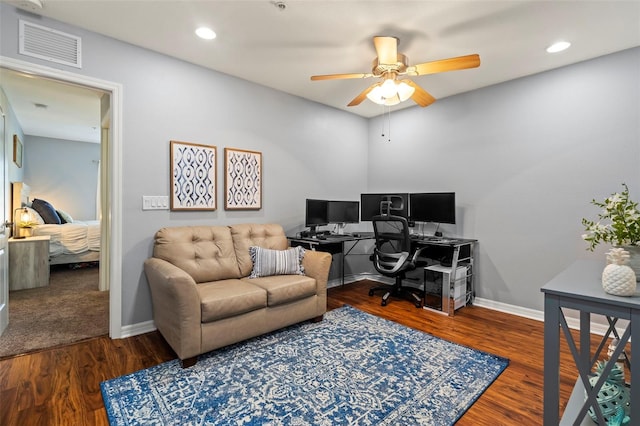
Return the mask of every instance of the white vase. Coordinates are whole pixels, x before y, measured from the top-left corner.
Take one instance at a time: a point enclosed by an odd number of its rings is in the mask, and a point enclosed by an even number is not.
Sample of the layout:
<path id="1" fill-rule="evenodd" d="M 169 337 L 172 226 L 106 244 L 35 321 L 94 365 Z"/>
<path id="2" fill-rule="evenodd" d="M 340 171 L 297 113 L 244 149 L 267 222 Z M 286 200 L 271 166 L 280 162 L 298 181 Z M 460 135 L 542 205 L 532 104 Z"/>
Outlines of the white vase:
<path id="1" fill-rule="evenodd" d="M 640 281 L 640 246 L 631 245 L 627 246 L 620 246 L 629 252 L 630 256 L 629 260 L 627 264 L 635 273 L 636 277 L 636 281 Z"/>

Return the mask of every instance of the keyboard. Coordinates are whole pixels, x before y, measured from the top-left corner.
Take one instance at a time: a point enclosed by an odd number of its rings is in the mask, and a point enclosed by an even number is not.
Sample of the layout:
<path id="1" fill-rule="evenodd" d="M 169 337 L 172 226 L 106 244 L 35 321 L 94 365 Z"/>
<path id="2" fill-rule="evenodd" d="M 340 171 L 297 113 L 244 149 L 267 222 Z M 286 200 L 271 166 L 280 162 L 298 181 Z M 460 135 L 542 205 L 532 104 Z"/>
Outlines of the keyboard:
<path id="1" fill-rule="evenodd" d="M 412 234 L 411 239 L 415 241 L 424 241 L 436 243 L 441 243 L 446 244 L 455 241 L 454 239 L 442 237 L 429 236 L 413 235 Z"/>
<path id="2" fill-rule="evenodd" d="M 327 240 L 345 240 L 353 238 L 353 237 L 349 235 L 334 234 L 330 234 L 325 236 Z"/>

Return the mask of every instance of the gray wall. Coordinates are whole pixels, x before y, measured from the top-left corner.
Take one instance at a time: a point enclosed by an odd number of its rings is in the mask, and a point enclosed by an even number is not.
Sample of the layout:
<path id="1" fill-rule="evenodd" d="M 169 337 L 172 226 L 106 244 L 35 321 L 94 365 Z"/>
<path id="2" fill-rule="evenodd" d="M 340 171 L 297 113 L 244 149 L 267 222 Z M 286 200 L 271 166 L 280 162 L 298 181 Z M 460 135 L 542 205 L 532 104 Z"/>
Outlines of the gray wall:
<path id="1" fill-rule="evenodd" d="M 40 24 L 81 36 L 83 49 L 83 70 L 55 66 L 72 72 L 123 84 L 123 150 L 122 325 L 130 325 L 150 320 L 152 316 L 149 291 L 141 264 L 151 253 L 154 232 L 164 226 L 237 223 L 247 221 L 280 223 L 290 232 L 301 230 L 304 217 L 304 199 L 310 194 L 355 199 L 366 185 L 366 162 L 361 159 L 367 148 L 367 120 L 344 112 L 292 96 L 54 21 L 37 18 Z M 224 210 L 222 195 L 218 194 L 218 210 L 210 212 L 141 211 L 142 195 L 169 195 L 169 140 L 175 140 L 215 145 L 221 160 L 224 146 L 263 152 L 263 208 L 258 211 L 228 212 Z M 0 53 L 5 56 L 49 66 L 53 65 L 17 54 L 18 19 L 21 12 L 5 4 L 0 4 L 1 32 Z M 218 180 L 223 181 L 223 164 L 218 160 Z M 36 20 L 30 15 L 22 15 L 31 21 Z"/>
<path id="2" fill-rule="evenodd" d="M 604 246 L 591 254 L 581 236 L 584 230 L 580 222 L 582 217 L 595 218 L 598 209 L 589 203 L 592 198 L 601 199 L 622 189 L 621 182 L 627 183 L 635 200 L 640 200 L 640 47 L 585 62 L 441 100 L 426 109 L 412 108 L 391 114 L 392 141 L 380 136 L 381 118 L 370 120 L 368 187 L 371 192 L 383 190 L 424 191 L 456 191 L 458 225 L 443 228 L 445 234 L 477 238 L 479 242 L 477 293 L 480 297 L 513 305 L 542 310 L 543 303 L 540 287 L 577 258 L 592 257 L 604 260 Z M 399 170 L 408 172 L 382 174 L 381 170 Z M 428 79 L 423 84 L 428 90 Z"/>
<path id="3" fill-rule="evenodd" d="M 6 171 L 8 182 L 17 182 L 23 180 L 24 170 L 27 160 L 24 155 L 25 143 L 25 138 L 19 123 L 5 93 L 0 84 L 0 103 L 5 114 L 5 141 L 4 146 L 5 150 L 4 157 L 6 160 Z M 23 144 L 23 167 L 19 167 L 12 161 L 13 157 L 13 137 L 16 133 Z M 5 196 L 5 204 L 7 209 L 11 209 L 11 187 L 8 185 Z M 6 212 L 7 220 L 12 221 L 12 212 Z"/>
<path id="4" fill-rule="evenodd" d="M 304 198 L 357 199 L 362 191 L 456 191 L 458 201 L 458 225 L 443 228 L 445 234 L 479 238 L 478 296 L 492 300 L 534 309 L 542 309 L 540 286 L 579 256 L 602 257 L 602 253 L 588 254 L 581 239 L 580 217 L 596 215 L 588 200 L 619 190 L 621 181 L 629 184 L 636 199 L 640 199 L 640 129 L 639 99 L 640 48 L 446 99 L 424 109 L 417 107 L 391 113 L 391 142 L 380 136 L 382 118 L 367 120 L 69 26 L 43 19 L 42 24 L 83 37 L 83 69 L 70 71 L 124 84 L 123 168 L 123 228 L 122 325 L 134 324 L 151 319 L 151 305 L 141 263 L 150 254 L 153 233 L 163 225 L 222 224 L 248 221 L 281 223 L 291 233 L 303 228 Z M 169 139 L 217 145 L 219 158 L 224 146 L 263 151 L 264 171 L 263 210 L 243 212 L 195 212 L 141 211 L 141 195 L 167 195 L 169 191 L 169 143 Z M 17 54 L 17 12 L 11 7 L 0 5 L 2 27 L 1 55 L 39 62 Z M 368 268 L 365 255 L 354 260 Z M 222 163 L 218 161 L 218 179 L 222 180 Z M 359 266 L 346 269 L 358 273 Z"/>
<path id="5" fill-rule="evenodd" d="M 32 188 L 31 199 L 38 198 L 51 202 L 55 208 L 63 210 L 71 215 L 74 220 L 93 220 L 97 218 L 96 211 L 96 196 L 98 173 L 98 165 L 96 161 L 100 159 L 100 144 L 72 141 L 33 136 L 26 136 L 24 154 L 26 160 L 24 170 L 24 179 Z"/>

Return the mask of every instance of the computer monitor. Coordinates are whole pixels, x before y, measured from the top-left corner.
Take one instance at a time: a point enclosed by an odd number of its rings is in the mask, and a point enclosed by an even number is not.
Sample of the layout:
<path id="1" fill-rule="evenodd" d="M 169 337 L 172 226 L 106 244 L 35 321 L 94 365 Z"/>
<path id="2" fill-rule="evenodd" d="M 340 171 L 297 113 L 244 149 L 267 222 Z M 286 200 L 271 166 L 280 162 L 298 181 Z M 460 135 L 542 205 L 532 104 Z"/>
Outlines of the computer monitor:
<path id="1" fill-rule="evenodd" d="M 428 222 L 454 224 L 456 223 L 455 210 L 455 192 L 439 192 L 437 193 L 413 193 L 409 195 L 410 213 L 410 220 L 418 222 Z"/>
<path id="2" fill-rule="evenodd" d="M 345 225 L 348 223 L 359 223 L 359 201 L 328 201 L 328 222 L 337 224 L 336 234 L 344 234 Z"/>
<path id="3" fill-rule="evenodd" d="M 328 215 L 328 200 L 306 199 L 305 226 L 309 227 L 312 235 L 316 233 L 317 226 L 323 226 L 329 224 Z"/>
<path id="4" fill-rule="evenodd" d="M 409 197 L 407 193 L 379 193 L 375 194 L 361 194 L 361 208 L 360 221 L 371 221 L 373 217 L 383 213 L 408 218 L 408 206 Z"/>
<path id="5" fill-rule="evenodd" d="M 360 205 L 359 201 L 328 201 L 328 221 L 331 223 L 359 223 L 359 215 Z"/>

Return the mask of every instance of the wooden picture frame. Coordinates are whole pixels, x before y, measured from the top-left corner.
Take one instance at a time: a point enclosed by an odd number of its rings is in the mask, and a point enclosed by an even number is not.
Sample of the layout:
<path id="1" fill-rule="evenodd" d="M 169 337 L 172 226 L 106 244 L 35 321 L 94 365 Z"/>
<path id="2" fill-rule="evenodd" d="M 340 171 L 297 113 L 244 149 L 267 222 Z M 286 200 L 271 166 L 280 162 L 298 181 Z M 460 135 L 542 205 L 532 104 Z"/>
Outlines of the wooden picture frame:
<path id="1" fill-rule="evenodd" d="M 16 167 L 21 168 L 23 163 L 23 146 L 17 134 L 13 134 L 13 162 L 18 166 Z"/>
<path id="2" fill-rule="evenodd" d="M 230 148 L 224 148 L 225 180 L 224 186 L 225 190 L 225 210 L 258 210 L 262 208 L 262 152 Z"/>
<path id="3" fill-rule="evenodd" d="M 217 210 L 217 195 L 216 191 L 217 181 L 216 165 L 217 161 L 217 146 L 177 141 L 170 141 L 171 190 L 170 209 L 177 211 L 205 211 Z"/>

